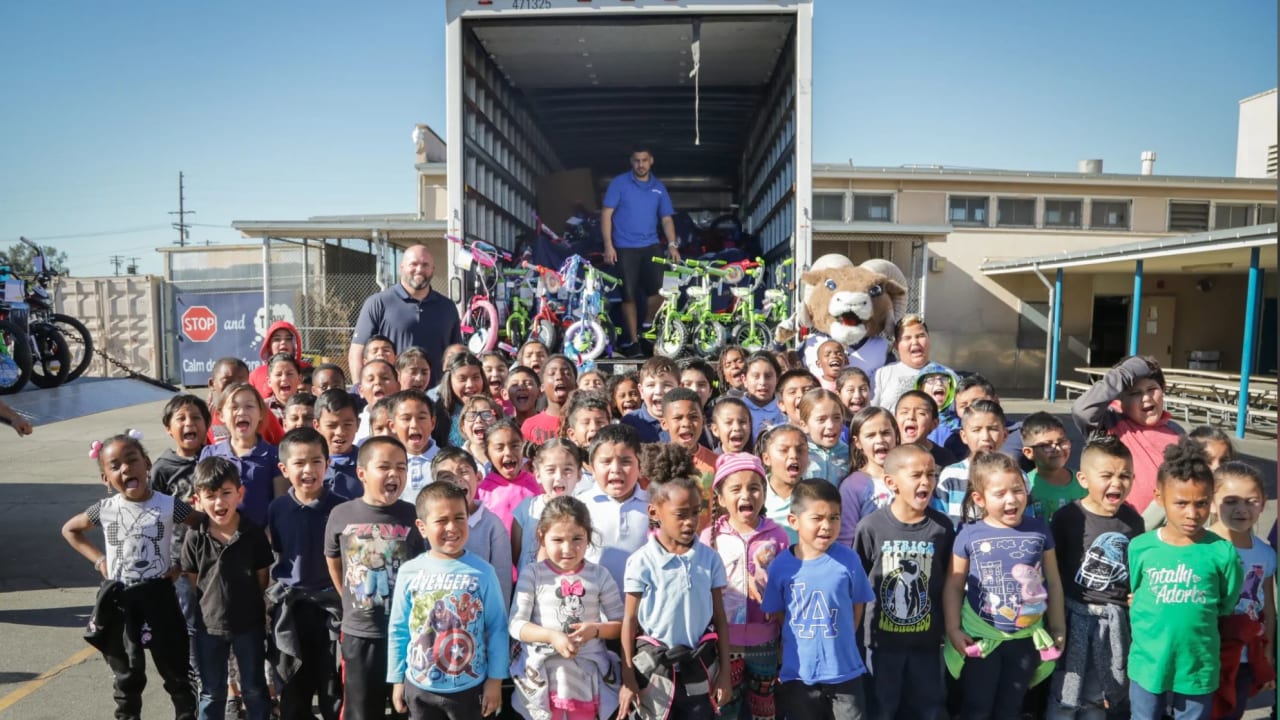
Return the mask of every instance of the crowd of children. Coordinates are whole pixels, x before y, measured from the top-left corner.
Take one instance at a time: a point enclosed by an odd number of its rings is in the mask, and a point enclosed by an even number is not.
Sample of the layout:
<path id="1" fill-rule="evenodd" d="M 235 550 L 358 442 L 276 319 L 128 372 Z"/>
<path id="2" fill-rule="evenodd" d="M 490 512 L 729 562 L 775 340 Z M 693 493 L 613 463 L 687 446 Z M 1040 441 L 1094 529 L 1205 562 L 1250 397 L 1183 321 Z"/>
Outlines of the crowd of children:
<path id="1" fill-rule="evenodd" d="M 93 443 L 91 451 L 109 495 L 65 523 L 63 536 L 104 578 L 87 634 L 113 672 L 116 718 L 139 718 L 148 649 L 179 718 L 381 718 L 387 715 L 458 720 L 512 711 L 529 720 L 602 720 L 633 715 L 643 720 L 928 718 L 1240 718 L 1251 695 L 1275 687 L 1275 554 L 1253 528 L 1266 499 L 1259 471 L 1234 457 L 1229 438 L 1211 427 L 1183 436 L 1164 410 L 1161 370 L 1147 358 L 1127 358 L 1077 401 L 1072 413 L 1088 439 L 1073 470 L 1067 428 L 1048 412 L 1010 424 L 990 383 L 931 363 L 924 319 L 910 315 L 896 328 L 901 362 L 871 377 L 845 363 L 833 342 L 818 347 L 819 376 L 797 367 L 794 357 L 728 348 L 717 361 L 649 359 L 635 375 L 606 376 L 529 342 L 514 359 L 449 347 L 436 388 L 422 352 L 372 337 L 359 379 L 333 365 L 305 366 L 292 326 L 276 324 L 264 345 L 261 373 L 230 357 L 215 364 L 206 400 L 184 393 L 170 399 L 160 418 L 173 444 L 152 462 L 136 430 Z M 86 536 L 94 525 L 104 530 L 101 548 Z"/>

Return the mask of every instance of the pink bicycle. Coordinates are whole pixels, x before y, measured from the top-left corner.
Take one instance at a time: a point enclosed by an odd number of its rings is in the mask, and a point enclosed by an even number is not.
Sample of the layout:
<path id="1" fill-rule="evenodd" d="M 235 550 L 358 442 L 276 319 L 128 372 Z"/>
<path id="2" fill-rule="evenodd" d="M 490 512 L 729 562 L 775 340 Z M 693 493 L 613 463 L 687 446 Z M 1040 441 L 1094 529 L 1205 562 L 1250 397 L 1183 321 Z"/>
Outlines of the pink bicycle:
<path id="1" fill-rule="evenodd" d="M 448 239 L 467 252 L 455 254 L 455 266 L 472 276 L 472 293 L 461 323 L 461 334 L 470 352 L 480 354 L 494 349 L 498 345 L 500 326 L 497 308 L 491 300 L 492 292 L 499 280 L 498 262 L 513 263 L 512 255 L 488 243 L 477 240 L 468 241 L 456 236 L 448 235 Z"/>

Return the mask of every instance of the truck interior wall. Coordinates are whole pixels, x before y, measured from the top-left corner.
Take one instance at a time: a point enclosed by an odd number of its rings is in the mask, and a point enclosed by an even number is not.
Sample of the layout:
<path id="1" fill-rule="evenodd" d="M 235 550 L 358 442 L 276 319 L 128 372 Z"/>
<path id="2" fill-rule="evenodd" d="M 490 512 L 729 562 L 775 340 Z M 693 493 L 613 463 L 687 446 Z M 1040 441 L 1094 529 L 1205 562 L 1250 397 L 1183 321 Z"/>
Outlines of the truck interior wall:
<path id="1" fill-rule="evenodd" d="M 518 235 L 531 229 L 536 206 L 535 178 L 562 169 L 550 143 L 539 129 L 534 116 L 519 92 L 515 90 L 469 28 L 463 27 L 464 164 L 464 211 L 463 226 L 468 237 L 511 249 Z"/>
<path id="2" fill-rule="evenodd" d="M 796 179 L 796 113 L 795 34 L 793 30 L 779 57 L 750 133 L 740 172 L 742 213 L 745 229 L 760 236 L 762 250 L 772 258 L 787 253 L 796 225 L 795 183 Z"/>

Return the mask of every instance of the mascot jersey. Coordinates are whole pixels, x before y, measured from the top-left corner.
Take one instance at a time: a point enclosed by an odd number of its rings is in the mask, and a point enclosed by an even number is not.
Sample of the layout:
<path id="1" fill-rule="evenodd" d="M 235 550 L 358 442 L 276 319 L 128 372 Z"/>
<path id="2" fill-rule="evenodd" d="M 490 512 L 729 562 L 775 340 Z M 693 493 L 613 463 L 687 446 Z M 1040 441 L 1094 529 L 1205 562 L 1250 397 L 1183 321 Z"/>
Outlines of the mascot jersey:
<path id="1" fill-rule="evenodd" d="M 865 337 L 858 343 L 845 347 L 849 360 L 847 367 L 857 367 L 863 370 L 872 382 L 871 391 L 875 392 L 874 377 L 877 370 L 891 360 L 891 347 L 889 341 L 881 336 Z M 802 356 L 806 368 L 817 378 L 823 377 L 822 370 L 819 366 L 817 354 L 819 346 L 832 338 L 824 333 L 814 332 L 807 337 L 801 349 Z"/>

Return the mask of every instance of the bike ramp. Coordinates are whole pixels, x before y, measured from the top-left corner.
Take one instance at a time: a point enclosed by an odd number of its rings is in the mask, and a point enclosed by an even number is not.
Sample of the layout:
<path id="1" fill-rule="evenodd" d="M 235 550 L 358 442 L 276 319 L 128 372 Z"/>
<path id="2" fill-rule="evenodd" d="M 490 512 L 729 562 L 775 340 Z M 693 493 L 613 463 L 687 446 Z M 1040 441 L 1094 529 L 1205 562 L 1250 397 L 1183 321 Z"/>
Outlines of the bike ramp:
<path id="1" fill-rule="evenodd" d="M 34 425 L 43 425 L 165 399 L 172 396 L 174 392 L 143 381 L 132 379 L 82 377 L 70 383 L 53 388 L 41 389 L 29 385 L 18 393 L 0 397 L 7 404 Z"/>

